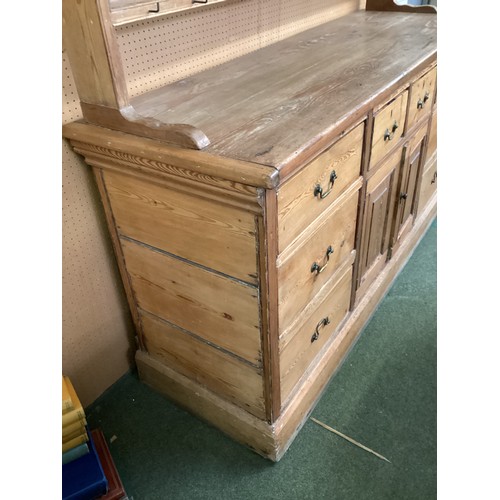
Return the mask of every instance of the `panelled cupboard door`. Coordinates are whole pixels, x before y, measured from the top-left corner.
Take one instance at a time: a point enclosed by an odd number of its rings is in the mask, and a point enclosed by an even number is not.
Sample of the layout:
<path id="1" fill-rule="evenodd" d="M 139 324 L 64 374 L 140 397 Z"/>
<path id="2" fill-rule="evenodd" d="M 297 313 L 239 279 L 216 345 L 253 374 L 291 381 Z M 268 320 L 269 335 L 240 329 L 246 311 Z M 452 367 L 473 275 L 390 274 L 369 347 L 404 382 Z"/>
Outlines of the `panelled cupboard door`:
<path id="1" fill-rule="evenodd" d="M 427 164 L 424 172 L 422 176 L 418 205 L 420 214 L 424 208 L 425 208 L 429 201 L 437 190 L 437 162 L 434 155 L 434 160 L 429 164 Z"/>
<path id="2" fill-rule="evenodd" d="M 357 296 L 362 295 L 385 264 L 390 243 L 391 230 L 393 225 L 394 209 L 396 201 L 398 178 L 403 152 L 402 148 L 398 148 L 383 164 L 367 182 L 361 244 L 360 248 L 361 252 L 359 272 L 360 279 L 357 289 L 361 289 Z"/>
<path id="3" fill-rule="evenodd" d="M 405 146 L 404 162 L 401 171 L 394 232 L 393 243 L 394 250 L 404 236 L 411 228 L 416 214 L 417 206 L 418 181 L 421 176 L 420 174 L 424 157 L 424 150 L 426 138 L 427 124 L 423 124 Z"/>

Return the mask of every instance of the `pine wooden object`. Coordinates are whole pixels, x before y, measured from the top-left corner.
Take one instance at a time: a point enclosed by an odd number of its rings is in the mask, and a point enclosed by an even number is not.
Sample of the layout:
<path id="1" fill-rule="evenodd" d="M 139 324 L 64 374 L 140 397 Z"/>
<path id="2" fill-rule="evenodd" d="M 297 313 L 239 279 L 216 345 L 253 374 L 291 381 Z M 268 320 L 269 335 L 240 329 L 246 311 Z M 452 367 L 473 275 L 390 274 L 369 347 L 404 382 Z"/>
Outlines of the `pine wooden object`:
<path id="1" fill-rule="evenodd" d="M 65 33 L 65 47 L 69 55 L 84 117 L 90 122 L 97 123 L 119 130 L 125 130 L 142 136 L 158 138 L 197 149 L 204 147 L 210 142 L 203 133 L 190 125 L 166 123 L 138 113 L 130 102 L 118 45 L 110 18 L 110 11 L 108 0 L 63 0 L 63 33 Z"/>
<path id="2" fill-rule="evenodd" d="M 152 19 L 176 12 L 184 11 L 218 3 L 223 2 L 228 0 L 203 0 L 196 2 L 192 0 L 160 0 L 156 2 L 149 0 L 109 0 L 110 10 L 110 17 L 114 26 L 118 26 L 129 23 L 148 19 Z"/>
<path id="3" fill-rule="evenodd" d="M 91 95 L 84 121 L 64 126 L 64 135 L 94 170 L 139 340 L 136 362 L 142 379 L 181 405 L 271 460 L 280 460 L 376 306 L 436 214 L 435 148 L 436 15 L 359 11 L 135 99 L 134 111 L 160 122 L 184 123 L 210 137 L 211 143 L 194 152 L 192 144 L 174 134 L 162 137 L 109 119 L 129 104 L 123 93 L 110 91 L 110 73 L 84 75 L 81 98 Z M 106 69 L 113 70 L 113 46 L 103 47 L 91 37 Z M 105 107 L 115 108 L 111 114 L 104 116 Z"/>

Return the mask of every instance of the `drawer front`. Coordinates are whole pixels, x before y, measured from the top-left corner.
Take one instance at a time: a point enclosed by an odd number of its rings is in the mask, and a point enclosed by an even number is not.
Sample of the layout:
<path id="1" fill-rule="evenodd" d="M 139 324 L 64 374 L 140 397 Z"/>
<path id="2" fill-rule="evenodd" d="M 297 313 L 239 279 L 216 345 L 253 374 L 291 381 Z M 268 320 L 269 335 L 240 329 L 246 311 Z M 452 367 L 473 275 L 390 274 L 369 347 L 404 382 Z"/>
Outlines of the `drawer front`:
<path id="1" fill-rule="evenodd" d="M 408 114 L 408 129 L 409 129 L 431 111 L 433 101 L 436 83 L 437 69 L 435 67 L 416 81 L 411 87 L 411 95 Z"/>
<path id="2" fill-rule="evenodd" d="M 218 395 L 241 407 L 260 418 L 265 418 L 265 410 L 262 375 L 257 369 L 214 347 L 148 314 L 141 314 L 141 320 L 143 328 L 145 345 L 150 356 L 185 376 L 206 387 Z"/>
<path id="3" fill-rule="evenodd" d="M 437 190 L 437 163 L 435 155 L 434 160 L 424 172 L 422 177 L 420 193 L 419 202 L 419 213 L 423 210 L 431 198 Z"/>
<path id="4" fill-rule="evenodd" d="M 157 248 L 250 283 L 257 285 L 256 228 L 253 214 L 222 205 L 212 201 L 189 195 L 133 177 L 105 170 L 104 178 L 114 216 L 119 233 Z"/>
<path id="5" fill-rule="evenodd" d="M 214 273 L 138 244 L 122 239 L 121 243 L 125 259 L 126 266 L 137 302 L 140 308 L 174 324 L 257 365 L 261 362 L 258 289 Z"/>
<path id="6" fill-rule="evenodd" d="M 341 205 L 335 208 L 325 222 L 321 224 L 311 236 L 292 253 L 288 255 L 284 262 L 279 262 L 278 273 L 278 306 L 280 334 L 286 331 L 295 318 L 316 295 L 326 282 L 332 277 L 354 248 L 355 234 L 359 192 L 355 190 Z"/>
<path id="7" fill-rule="evenodd" d="M 279 252 L 283 251 L 294 239 L 327 209 L 335 203 L 341 193 L 345 190 L 360 176 L 363 138 L 364 130 L 363 122 L 318 157 L 280 188 L 278 192 L 278 234 Z"/>
<path id="8" fill-rule="evenodd" d="M 374 117 L 374 123 L 371 153 L 369 169 L 373 168 L 385 155 L 389 153 L 398 142 L 404 132 L 408 97 L 408 91 L 405 91 L 395 99 L 380 110 Z"/>
<path id="9" fill-rule="evenodd" d="M 349 312 L 352 277 L 352 265 L 348 267 L 322 303 L 311 313 L 307 319 L 291 338 L 286 337 L 281 344 L 280 363 L 280 371 L 282 402 L 286 401 L 297 383 L 321 349 L 336 331 L 339 325 Z"/>

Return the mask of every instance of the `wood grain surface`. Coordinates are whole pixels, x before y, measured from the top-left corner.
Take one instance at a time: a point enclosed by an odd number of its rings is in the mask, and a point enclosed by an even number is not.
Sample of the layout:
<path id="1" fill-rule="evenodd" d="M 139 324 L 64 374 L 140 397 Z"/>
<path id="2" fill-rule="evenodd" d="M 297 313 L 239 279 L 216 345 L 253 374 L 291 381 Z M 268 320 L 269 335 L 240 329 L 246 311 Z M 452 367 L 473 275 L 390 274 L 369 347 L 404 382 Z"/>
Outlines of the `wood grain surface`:
<path id="1" fill-rule="evenodd" d="M 437 150 L 437 109 L 435 109 L 432 114 L 428 142 L 426 155 L 429 159 Z"/>
<path id="2" fill-rule="evenodd" d="M 435 193 L 436 193 L 438 180 L 437 182 L 438 175 L 437 172 L 437 155 L 433 154 L 431 157 L 422 176 L 419 198 L 419 211 L 425 208 Z"/>
<path id="3" fill-rule="evenodd" d="M 331 212 L 326 220 L 316 228 L 315 232 L 294 251 L 278 268 L 278 287 L 279 301 L 278 305 L 280 334 L 286 331 L 295 318 L 315 296 L 323 286 L 338 270 L 339 266 L 351 252 L 354 248 L 354 240 L 356 224 L 356 215 L 358 204 L 358 191 L 353 191 L 348 198 Z M 312 266 L 315 262 L 321 266 L 325 266 L 320 273 L 312 272 Z M 326 251 L 330 246 L 333 251 L 326 260 Z"/>
<path id="4" fill-rule="evenodd" d="M 242 185 L 271 188 L 277 186 L 279 179 L 279 172 L 274 168 L 215 156 L 206 152 L 177 148 L 163 143 L 157 140 L 148 139 L 82 122 L 73 122 L 63 126 L 63 136 L 70 140 L 78 148 L 78 152 L 85 155 L 89 149 L 96 149 L 106 156 L 113 160 L 125 160 L 129 162 L 128 167 L 133 167 L 152 174 L 157 173 L 165 173 L 195 179 L 204 183 L 215 183 L 229 189 L 234 186 L 226 182 L 238 183 L 240 190 Z"/>
<path id="5" fill-rule="evenodd" d="M 200 339 L 169 324 L 147 313 L 142 312 L 141 317 L 143 326 L 145 347 L 149 355 L 171 368 L 213 391 L 249 412 L 261 418 L 265 418 L 262 374 L 259 370 L 204 342 Z"/>
<path id="6" fill-rule="evenodd" d="M 156 3 L 149 0 L 109 0 L 110 10 L 110 17 L 114 26 L 121 26 L 129 23 L 153 19 L 173 13 L 202 7 L 207 4 L 211 5 L 222 2 L 227 0 L 205 0 L 195 3 L 191 0 L 160 0 Z"/>
<path id="7" fill-rule="evenodd" d="M 286 401 L 297 383 L 306 371 L 314 358 L 334 333 L 341 322 L 346 316 L 349 310 L 352 278 L 352 265 L 348 265 L 346 270 L 345 266 L 339 278 L 330 288 L 329 293 L 320 305 L 313 311 L 299 329 L 291 335 L 291 339 L 282 339 L 280 354 L 280 365 L 281 375 L 280 379 L 282 396 L 282 401 Z M 317 340 L 311 341 L 317 330 L 318 334 Z M 324 323 L 327 318 L 328 324 Z"/>
<path id="8" fill-rule="evenodd" d="M 391 241 L 391 233 L 394 223 L 397 199 L 398 180 L 403 159 L 403 146 L 396 149 L 389 157 L 385 159 L 366 184 L 366 188 L 359 257 L 359 271 L 358 289 L 356 295 L 357 303 L 386 264 L 387 256 Z"/>
<path id="9" fill-rule="evenodd" d="M 364 124 L 361 124 L 319 156 L 304 169 L 281 186 L 278 191 L 278 232 L 279 251 L 281 252 L 297 238 L 311 223 L 331 206 L 337 202 L 341 194 L 360 176 L 361 170 L 362 147 Z M 315 192 L 317 186 L 322 187 L 324 199 L 321 199 Z M 336 177 L 332 186 L 329 179 L 334 170 Z M 326 192 L 331 188 L 330 194 Z"/>
<path id="10" fill-rule="evenodd" d="M 258 281 L 257 272 L 256 237 L 255 219 L 252 213 L 193 196 L 129 176 L 109 171 L 104 174 L 108 193 L 118 230 L 121 234 L 241 280 L 256 285 Z"/>
<path id="11" fill-rule="evenodd" d="M 325 135 L 340 133 L 339 127 L 347 126 L 354 112 L 370 107 L 381 92 L 399 84 L 405 76 L 432 62 L 436 55 L 436 16 L 412 14 L 368 12 L 361 11 L 350 14 L 214 68 L 133 99 L 133 105 L 140 114 L 166 122 L 185 123 L 202 130 L 211 141 L 208 151 L 228 157 L 280 167 L 295 158 Z"/>
<path id="12" fill-rule="evenodd" d="M 77 90 L 81 101 L 119 109 L 129 104 L 129 97 L 118 44 L 113 29 L 109 20 L 109 6 L 106 0 L 65 0 L 62 4 L 62 13 L 64 44 L 69 56 Z"/>
<path id="13" fill-rule="evenodd" d="M 136 351 L 136 362 L 141 380 L 182 407 L 215 426 L 233 438 L 272 460 L 276 460 L 276 445 L 273 433 L 273 428 L 261 418 L 255 416 L 221 397 L 212 391 L 179 373 L 153 358 L 143 351 Z"/>
<path id="14" fill-rule="evenodd" d="M 428 123 L 424 122 L 418 128 L 408 139 L 405 149 L 405 160 L 402 166 L 397 194 L 398 198 L 397 203 L 397 209 L 391 245 L 393 252 L 396 252 L 405 236 L 410 230 L 414 222 L 418 207 L 418 199 L 425 155 L 425 150 L 427 139 Z"/>
<path id="15" fill-rule="evenodd" d="M 210 272 L 204 269 L 135 243 L 121 238 L 125 261 L 139 307 L 184 329 L 190 331 L 208 341 L 227 350 L 257 366 L 261 365 L 262 358 L 261 351 L 258 290 L 255 288 Z"/>
<path id="16" fill-rule="evenodd" d="M 369 170 L 375 167 L 379 161 L 397 146 L 399 140 L 403 134 L 405 128 L 408 96 L 408 92 L 406 91 L 399 96 L 379 111 L 374 117 L 374 126 L 373 130 L 371 154 L 369 166 Z M 393 128 L 397 125 L 396 129 Z"/>
<path id="17" fill-rule="evenodd" d="M 425 117 L 431 110 L 436 86 L 437 70 L 436 66 L 411 85 L 411 96 L 409 100 L 407 124 L 408 129 L 410 129 L 419 121 Z"/>
<path id="18" fill-rule="evenodd" d="M 268 422 L 272 423 L 278 418 L 281 407 L 281 396 L 279 380 L 279 349 L 278 340 L 279 336 L 278 315 L 278 281 L 276 261 L 277 253 L 277 199 L 275 190 L 265 190 L 264 197 L 264 217 L 258 217 L 259 261 L 260 294 L 261 304 L 261 328 L 263 351 L 264 384 L 266 397 L 266 411 Z"/>

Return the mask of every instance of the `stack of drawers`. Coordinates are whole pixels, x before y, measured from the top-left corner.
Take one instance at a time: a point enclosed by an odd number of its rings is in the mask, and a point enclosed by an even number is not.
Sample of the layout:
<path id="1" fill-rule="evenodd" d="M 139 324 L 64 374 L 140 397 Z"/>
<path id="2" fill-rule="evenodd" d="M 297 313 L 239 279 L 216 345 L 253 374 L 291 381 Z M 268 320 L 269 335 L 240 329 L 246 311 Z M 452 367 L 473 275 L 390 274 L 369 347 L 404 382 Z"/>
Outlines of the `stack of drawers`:
<path id="1" fill-rule="evenodd" d="M 284 405 L 302 376 L 307 376 L 307 369 L 315 357 L 336 332 L 349 311 L 354 258 L 355 235 L 359 193 L 362 184 L 361 165 L 364 127 L 364 122 L 356 127 L 283 185 L 278 191 L 278 303 L 281 401 Z"/>

